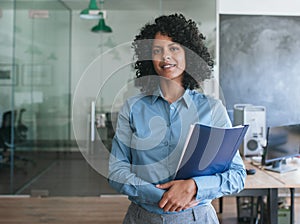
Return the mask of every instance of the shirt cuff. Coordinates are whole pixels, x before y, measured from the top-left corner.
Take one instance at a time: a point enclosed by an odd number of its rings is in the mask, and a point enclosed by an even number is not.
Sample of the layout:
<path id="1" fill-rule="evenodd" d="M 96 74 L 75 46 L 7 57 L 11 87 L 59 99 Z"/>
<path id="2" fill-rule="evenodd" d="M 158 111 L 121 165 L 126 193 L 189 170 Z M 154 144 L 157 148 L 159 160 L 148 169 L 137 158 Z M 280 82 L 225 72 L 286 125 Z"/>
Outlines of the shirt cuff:
<path id="1" fill-rule="evenodd" d="M 211 175 L 213 176 L 204 176 L 194 177 L 193 179 L 195 182 L 197 186 L 196 200 L 213 199 L 221 196 L 220 187 L 220 177 L 216 175 Z"/>

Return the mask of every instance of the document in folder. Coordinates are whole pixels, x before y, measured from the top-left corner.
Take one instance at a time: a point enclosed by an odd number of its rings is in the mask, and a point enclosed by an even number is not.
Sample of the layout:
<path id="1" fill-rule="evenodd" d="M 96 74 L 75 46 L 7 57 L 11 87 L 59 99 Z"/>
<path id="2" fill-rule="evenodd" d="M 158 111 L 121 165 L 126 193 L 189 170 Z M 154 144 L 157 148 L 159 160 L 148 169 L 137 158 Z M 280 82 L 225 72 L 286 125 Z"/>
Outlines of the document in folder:
<path id="1" fill-rule="evenodd" d="M 187 179 L 196 176 L 212 175 L 218 173 L 228 170 L 231 163 L 235 155 L 241 144 L 249 126 L 250 125 L 243 125 L 227 128 L 221 127 L 212 127 L 197 123 L 193 125 L 192 124 L 177 168 L 175 179 Z"/>

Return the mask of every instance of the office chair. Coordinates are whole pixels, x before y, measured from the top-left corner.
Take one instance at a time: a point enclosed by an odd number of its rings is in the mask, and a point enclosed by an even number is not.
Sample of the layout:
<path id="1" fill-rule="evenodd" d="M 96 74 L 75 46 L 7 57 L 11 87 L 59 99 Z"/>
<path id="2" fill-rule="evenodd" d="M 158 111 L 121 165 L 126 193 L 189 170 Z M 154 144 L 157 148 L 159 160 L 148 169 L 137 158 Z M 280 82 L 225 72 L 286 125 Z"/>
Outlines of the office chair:
<path id="1" fill-rule="evenodd" d="M 26 145 L 27 136 L 28 128 L 22 121 L 23 112 L 27 111 L 23 108 L 19 111 L 19 115 L 18 120 L 16 123 L 17 114 L 18 116 L 18 112 L 17 110 L 9 111 L 4 112 L 2 118 L 2 124 L 0 128 L 0 147 L 3 149 L 2 154 L 2 160 L 5 162 L 1 163 L 5 165 L 10 165 L 12 161 L 11 160 L 9 149 L 17 149 L 15 148 L 22 145 Z M 14 153 L 14 161 L 19 160 L 20 160 L 24 162 L 30 162 L 34 163 L 32 160 L 19 156 Z M 12 131 L 14 135 L 12 140 Z"/>

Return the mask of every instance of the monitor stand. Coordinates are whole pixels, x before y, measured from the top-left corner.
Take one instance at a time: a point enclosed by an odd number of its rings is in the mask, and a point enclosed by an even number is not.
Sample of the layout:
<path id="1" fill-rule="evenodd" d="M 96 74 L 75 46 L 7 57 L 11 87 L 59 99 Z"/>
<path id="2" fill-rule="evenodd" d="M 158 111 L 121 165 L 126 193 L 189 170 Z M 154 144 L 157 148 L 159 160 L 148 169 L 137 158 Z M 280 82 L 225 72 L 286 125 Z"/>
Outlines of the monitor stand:
<path id="1" fill-rule="evenodd" d="M 297 170 L 297 169 L 298 168 L 287 165 L 285 160 L 281 161 L 276 161 L 271 163 L 273 164 L 269 166 L 265 166 L 264 169 L 267 170 L 279 173 L 284 173 Z"/>

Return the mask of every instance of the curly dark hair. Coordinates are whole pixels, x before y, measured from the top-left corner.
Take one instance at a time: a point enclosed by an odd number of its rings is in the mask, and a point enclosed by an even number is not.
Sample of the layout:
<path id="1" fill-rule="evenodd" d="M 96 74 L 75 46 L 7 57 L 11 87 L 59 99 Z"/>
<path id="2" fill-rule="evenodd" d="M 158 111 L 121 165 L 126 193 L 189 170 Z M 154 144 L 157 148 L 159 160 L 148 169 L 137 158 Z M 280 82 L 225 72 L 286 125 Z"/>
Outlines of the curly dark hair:
<path id="1" fill-rule="evenodd" d="M 185 48 L 186 67 L 183 78 L 182 85 L 184 89 L 192 89 L 199 88 L 199 83 L 210 77 L 214 62 L 213 61 L 204 43 L 205 37 L 198 29 L 196 23 L 190 19 L 188 20 L 181 14 L 174 14 L 161 16 L 155 19 L 154 23 L 148 23 L 143 27 L 141 28 L 140 33 L 136 35 L 132 45 L 135 51 L 136 62 L 135 62 L 134 67 L 136 70 L 136 84 L 142 87 L 142 90 L 146 91 L 150 89 L 153 90 L 157 84 L 153 82 L 153 75 L 157 75 L 154 69 L 152 61 L 152 43 L 155 36 L 158 33 L 169 36 L 173 42 L 178 43 Z M 145 76 L 147 78 L 138 79 Z"/>

